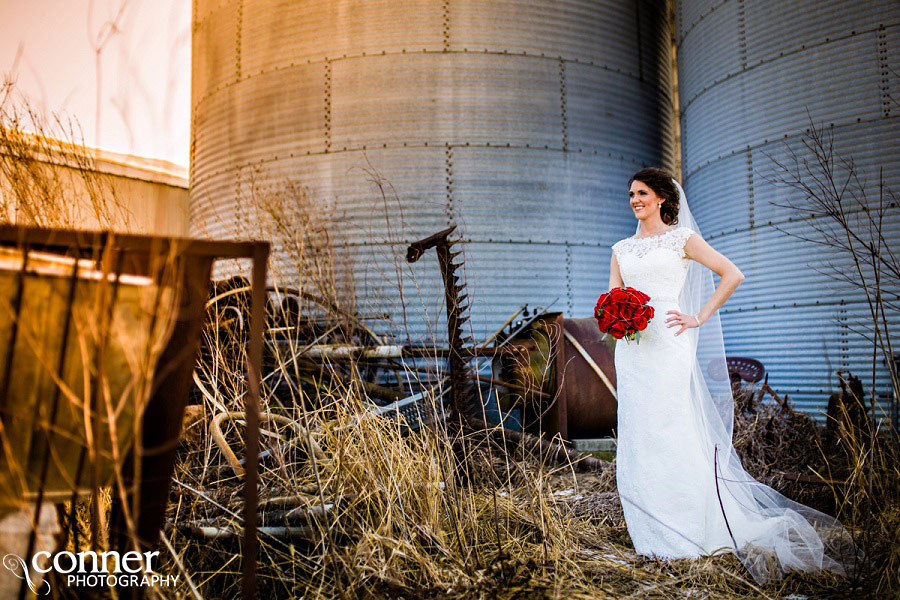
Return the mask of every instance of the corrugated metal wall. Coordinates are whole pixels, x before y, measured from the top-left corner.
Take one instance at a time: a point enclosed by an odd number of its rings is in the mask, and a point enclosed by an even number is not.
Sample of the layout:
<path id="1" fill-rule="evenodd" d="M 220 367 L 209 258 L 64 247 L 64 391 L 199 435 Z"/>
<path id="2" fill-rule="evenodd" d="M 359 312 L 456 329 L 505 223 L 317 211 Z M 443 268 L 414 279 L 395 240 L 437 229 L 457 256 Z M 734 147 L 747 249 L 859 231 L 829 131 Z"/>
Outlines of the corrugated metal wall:
<path id="1" fill-rule="evenodd" d="M 791 152 L 810 157 L 802 142 L 811 120 L 833 137 L 835 154 L 853 160 L 869 191 L 868 203 L 877 205 L 880 168 L 886 184 L 900 193 L 900 163 L 895 155 L 900 130 L 900 5 L 894 0 L 864 2 L 807 0 L 775 3 L 765 0 L 680 0 L 675 3 L 684 186 L 697 219 L 708 241 L 738 264 L 748 278 L 722 310 L 727 353 L 762 359 L 777 390 L 788 393 L 801 408 L 813 412 L 825 409 L 829 392 L 837 387 L 836 369 L 850 370 L 871 387 L 873 345 L 840 325 L 858 328 L 871 319 L 863 293 L 815 271 L 829 269 L 828 261 L 853 278 L 852 265 L 788 234 L 810 234 L 820 219 L 772 205 L 804 200 L 798 194 L 770 183 L 778 171 L 774 161 L 791 162 Z M 891 207 L 883 227 L 896 252 L 900 239 L 900 208 Z M 879 356 L 878 392 L 890 390 Z M 900 335 L 900 317 L 895 310 L 888 318 Z"/>
<path id="2" fill-rule="evenodd" d="M 558 297 L 554 309 L 585 317 L 608 282 L 609 244 L 634 232 L 624 186 L 630 174 L 645 164 L 674 164 L 671 58 L 665 3 L 585 0 L 536 1 L 408 0 L 331 1 L 198 0 L 193 7 L 192 227 L 195 233 L 228 236 L 239 231 L 236 219 L 246 213 L 247 181 L 269 185 L 290 177 L 308 187 L 310 198 L 334 213 L 341 251 L 352 256 L 357 309 L 364 313 L 388 313 L 394 316 L 393 331 L 403 338 L 443 337 L 442 300 L 437 264 L 432 253 L 409 269 L 404 260 L 405 244 L 455 224 L 463 236 L 475 338 L 494 329 L 524 302 L 546 305 Z M 384 199 L 371 179 L 375 172 L 389 185 Z M 410 320 L 403 324 L 401 297 Z"/>

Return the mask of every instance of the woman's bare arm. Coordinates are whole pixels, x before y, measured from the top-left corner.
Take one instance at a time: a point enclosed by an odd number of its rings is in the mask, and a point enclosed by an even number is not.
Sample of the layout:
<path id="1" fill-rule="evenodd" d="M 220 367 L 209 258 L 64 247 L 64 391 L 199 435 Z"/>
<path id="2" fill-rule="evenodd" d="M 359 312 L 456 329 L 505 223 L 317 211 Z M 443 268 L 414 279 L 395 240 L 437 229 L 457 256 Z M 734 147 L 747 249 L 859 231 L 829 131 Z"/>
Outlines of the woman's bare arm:
<path id="1" fill-rule="evenodd" d="M 619 269 L 615 253 L 614 251 L 611 256 L 610 271 L 608 291 L 618 287 L 622 287 L 624 286 Z"/>
<path id="2" fill-rule="evenodd" d="M 714 293 L 699 312 L 698 317 L 701 324 L 719 309 L 732 294 L 745 278 L 742 272 L 726 257 L 710 246 L 701 236 L 694 234 L 689 237 L 684 247 L 685 254 L 690 258 L 704 265 L 719 275 L 721 279 Z M 688 316 L 688 320 L 682 324 L 682 329 L 678 331 L 676 335 L 685 329 L 695 325 L 691 316 Z M 677 320 L 673 316 L 670 320 Z M 673 325 L 679 325 L 676 321 Z"/>

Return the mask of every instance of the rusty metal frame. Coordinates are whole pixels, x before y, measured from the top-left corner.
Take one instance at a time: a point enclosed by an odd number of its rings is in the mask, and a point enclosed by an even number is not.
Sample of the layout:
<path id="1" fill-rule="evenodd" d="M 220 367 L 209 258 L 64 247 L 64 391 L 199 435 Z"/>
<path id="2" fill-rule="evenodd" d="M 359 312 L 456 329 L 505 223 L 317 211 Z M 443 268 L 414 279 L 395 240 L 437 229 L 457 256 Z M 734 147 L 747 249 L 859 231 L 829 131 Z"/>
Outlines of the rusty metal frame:
<path id="1" fill-rule="evenodd" d="M 558 432 L 563 440 L 569 441 L 567 416 L 568 412 L 568 407 L 565 378 L 567 368 L 566 351 L 564 335 L 564 318 L 562 313 L 550 313 L 551 328 L 551 347 L 555 349 L 554 362 L 556 394 L 554 401 L 556 412 L 555 419 Z"/>
<path id="2" fill-rule="evenodd" d="M 13 307 L 17 319 L 11 330 L 11 345 L 6 361 L 11 364 L 21 307 L 21 299 L 30 251 L 47 251 L 69 256 L 75 254 L 85 258 L 108 257 L 108 253 L 113 252 L 115 283 L 121 274 L 152 275 L 153 256 L 172 255 L 209 275 L 213 261 L 224 259 L 248 259 L 252 260 L 250 337 L 246 364 L 248 389 L 245 399 L 246 428 L 245 433 L 244 534 L 242 560 L 242 598 L 252 598 L 256 596 L 257 530 L 259 421 L 261 368 L 266 296 L 266 271 L 270 245 L 263 241 L 221 241 L 113 233 L 108 231 L 87 231 L 52 229 L 13 225 L 0 225 L 0 247 L 15 247 L 23 251 L 17 294 Z M 153 534 L 161 528 L 167 499 L 167 492 L 162 502 L 162 512 L 157 505 L 143 524 L 143 529 Z M 205 283 L 187 281 L 188 268 L 184 268 L 178 285 L 193 292 L 205 289 L 204 303 L 209 290 L 210 281 L 207 275 Z M 0 385 L 0 407 L 6 407 L 9 389 L 9 363 L 4 378 Z M 171 481 L 175 447 L 162 449 L 172 459 L 168 469 L 168 485 Z M 154 389 L 152 396 L 159 406 L 165 406 L 167 400 L 159 389 Z M 39 485 L 35 515 L 40 512 L 43 486 Z M 139 501 L 145 486 L 139 485 L 130 502 Z M 163 414 L 154 414 L 148 406 L 143 422 Z M 139 540 L 144 544 L 156 544 L 158 538 Z M 180 433 L 181 419 L 177 419 L 175 441 Z M 192 368 L 197 356 L 197 348 L 193 347 L 193 360 L 188 365 Z M 29 548 L 33 551 L 35 533 L 32 529 Z M 73 293 L 69 293 L 68 308 L 71 313 Z M 72 290 L 77 272 L 77 263 L 73 270 Z M 47 467 L 43 464 L 41 477 L 43 483 Z M 154 375 L 154 388 L 160 375 L 158 370 Z M 50 401 L 57 406 L 58 395 Z M 92 537 L 96 543 L 96 533 L 92 531 Z M 52 443 L 49 435 L 46 444 Z"/>

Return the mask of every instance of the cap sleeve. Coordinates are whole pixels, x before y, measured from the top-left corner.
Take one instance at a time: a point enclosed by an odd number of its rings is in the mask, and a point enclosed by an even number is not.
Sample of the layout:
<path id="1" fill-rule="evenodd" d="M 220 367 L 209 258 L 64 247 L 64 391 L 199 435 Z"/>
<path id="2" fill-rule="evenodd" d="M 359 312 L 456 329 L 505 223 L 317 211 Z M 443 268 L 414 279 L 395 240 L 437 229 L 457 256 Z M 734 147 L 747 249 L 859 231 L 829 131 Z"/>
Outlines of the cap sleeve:
<path id="1" fill-rule="evenodd" d="M 688 239 L 696 232 L 690 228 L 681 226 L 672 233 L 677 242 L 677 246 L 682 258 L 687 258 L 684 247 Z"/>

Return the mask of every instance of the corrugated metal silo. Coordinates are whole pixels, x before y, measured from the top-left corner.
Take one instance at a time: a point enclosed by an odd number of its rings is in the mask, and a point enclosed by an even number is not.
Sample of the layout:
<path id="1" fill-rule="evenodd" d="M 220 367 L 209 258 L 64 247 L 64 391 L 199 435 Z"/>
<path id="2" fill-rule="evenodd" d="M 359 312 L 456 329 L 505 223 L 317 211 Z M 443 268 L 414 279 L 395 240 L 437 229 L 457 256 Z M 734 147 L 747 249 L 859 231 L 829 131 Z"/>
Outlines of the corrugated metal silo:
<path id="1" fill-rule="evenodd" d="M 864 2 L 807 0 L 775 3 L 764 0 L 680 0 L 676 2 L 676 30 L 684 178 L 686 191 L 706 239 L 741 267 L 747 279 L 722 310 L 727 354 L 759 358 L 765 365 L 775 388 L 790 394 L 797 405 L 811 412 L 825 409 L 829 393 L 837 387 L 836 369 L 850 370 L 871 387 L 873 344 L 841 327 L 871 320 L 863 292 L 836 283 L 815 269 L 828 269 L 827 261 L 834 258 L 820 248 L 782 233 L 813 234 L 812 216 L 773 206 L 803 200 L 796 192 L 774 185 L 770 179 L 779 173 L 774 161 L 792 164 L 791 152 L 811 159 L 802 142 L 811 122 L 833 137 L 835 154 L 852 157 L 870 192 L 868 203 L 878 203 L 879 168 L 883 168 L 884 182 L 900 192 L 900 163 L 896 158 L 896 142 L 900 134 L 900 106 L 896 92 L 900 79 L 900 6 L 895 0 Z M 900 238 L 900 210 L 889 210 L 884 231 L 895 252 Z M 879 355 L 879 393 L 891 389 Z M 900 317 L 895 310 L 888 317 L 900 334 Z M 845 260 L 836 263 L 852 277 L 852 265 Z"/>
<path id="2" fill-rule="evenodd" d="M 440 278 L 433 254 L 408 267 L 404 263 L 405 244 L 456 224 L 463 237 L 475 337 L 497 328 L 522 303 L 546 305 L 558 297 L 555 309 L 583 317 L 606 286 L 610 243 L 634 231 L 625 191 L 628 176 L 643 165 L 674 163 L 669 25 L 664 3 L 584 0 L 537 1 L 397 0 L 276 2 L 269 0 L 200 0 L 195 2 L 193 32 L 192 222 L 195 233 L 232 236 L 247 180 L 274 182 L 290 176 L 307 187 L 311 198 L 334 211 L 342 251 L 353 257 L 357 309 L 362 313 L 386 312 L 394 316 L 393 330 L 404 338 L 443 337 Z M 373 170 L 389 184 L 386 201 L 371 180 Z M 400 317 L 402 297 L 409 317 L 406 326 Z"/>

